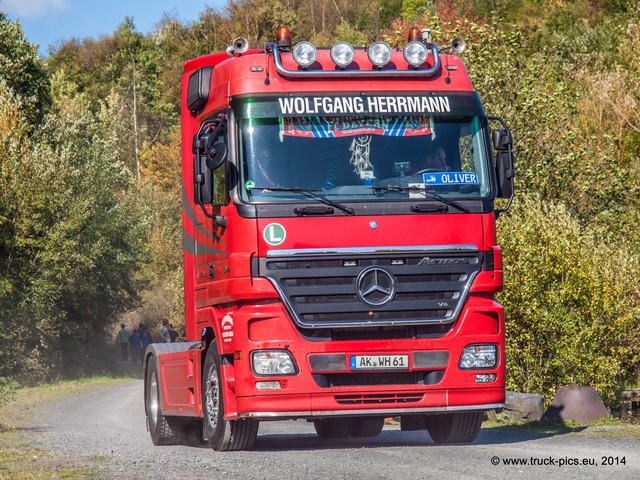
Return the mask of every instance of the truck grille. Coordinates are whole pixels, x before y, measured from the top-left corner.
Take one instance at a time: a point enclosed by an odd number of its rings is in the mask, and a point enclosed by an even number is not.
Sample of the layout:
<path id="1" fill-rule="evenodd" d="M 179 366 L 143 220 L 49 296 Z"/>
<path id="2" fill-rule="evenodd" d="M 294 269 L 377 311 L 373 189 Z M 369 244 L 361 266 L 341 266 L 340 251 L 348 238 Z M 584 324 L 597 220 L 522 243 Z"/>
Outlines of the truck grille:
<path id="1" fill-rule="evenodd" d="M 472 282 L 482 265 L 482 253 L 477 250 L 451 253 L 447 251 L 438 252 L 432 249 L 425 253 L 418 251 L 398 254 L 392 253 L 376 253 L 346 252 L 339 255 L 305 255 L 303 250 L 293 254 L 287 252 L 286 258 L 280 258 L 277 251 L 259 260 L 257 274 L 268 278 L 275 286 L 297 325 L 304 329 L 324 329 L 411 325 L 444 324 L 453 322 L 457 317 L 464 303 Z"/>
<path id="2" fill-rule="evenodd" d="M 424 396 L 422 393 L 412 393 L 408 394 L 387 394 L 365 395 L 337 395 L 334 397 L 337 403 L 344 405 L 361 405 L 384 404 L 398 404 L 413 403 L 421 401 Z"/>

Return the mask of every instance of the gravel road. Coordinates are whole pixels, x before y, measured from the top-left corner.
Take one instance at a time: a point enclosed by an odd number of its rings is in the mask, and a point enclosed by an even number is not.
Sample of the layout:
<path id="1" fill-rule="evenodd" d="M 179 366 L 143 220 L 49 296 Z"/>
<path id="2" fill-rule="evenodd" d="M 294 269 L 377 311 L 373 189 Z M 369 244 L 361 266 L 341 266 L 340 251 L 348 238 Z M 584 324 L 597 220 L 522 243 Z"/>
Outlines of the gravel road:
<path id="1" fill-rule="evenodd" d="M 502 478 L 599 478 L 640 479 L 640 437 L 628 436 L 629 430 L 622 427 L 596 427 L 560 434 L 549 434 L 539 429 L 483 428 L 474 445 L 436 446 L 424 432 L 401 432 L 397 426 L 387 426 L 379 437 L 365 439 L 321 440 L 316 436 L 312 425 L 304 421 L 262 422 L 254 451 L 218 453 L 207 448 L 187 447 L 154 447 L 146 430 L 143 403 L 143 381 L 126 381 L 52 403 L 34 410 L 29 421 L 33 427 L 30 434 L 34 444 L 51 452 L 61 459 L 72 458 L 77 462 L 96 465 L 102 478 L 152 479 L 205 478 L 276 479 L 412 479 L 435 478 L 443 479 Z M 504 465 L 505 460 L 529 461 L 533 459 L 549 465 Z M 596 463 L 590 466 L 570 465 L 575 460 Z M 614 465 L 602 465 L 603 457 Z"/>

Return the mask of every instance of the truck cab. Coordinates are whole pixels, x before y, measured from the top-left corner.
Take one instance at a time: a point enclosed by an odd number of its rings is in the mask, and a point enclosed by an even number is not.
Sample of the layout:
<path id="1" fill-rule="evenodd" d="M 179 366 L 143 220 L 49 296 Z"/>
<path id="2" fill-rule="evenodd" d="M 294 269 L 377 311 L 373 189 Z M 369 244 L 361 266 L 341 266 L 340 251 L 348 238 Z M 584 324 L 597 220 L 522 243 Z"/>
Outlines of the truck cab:
<path id="1" fill-rule="evenodd" d="M 226 51 L 187 61 L 182 81 L 182 154 L 185 316 L 187 343 L 151 344 L 145 356 L 145 405 L 151 437 L 155 444 L 177 443 L 193 435 L 218 450 L 250 449 L 261 421 L 303 419 L 313 422 L 319 437 L 373 436 L 381 432 L 385 417 L 399 417 L 402 430 L 427 430 L 435 443 L 473 442 L 485 411 L 503 407 L 505 396 L 504 312 L 493 296 L 503 287 L 501 251 L 495 239 L 496 198 L 512 199 L 514 170 L 510 132 L 501 120 L 487 115 L 459 56 L 464 44 L 459 38 L 441 52 L 424 31 L 412 27 L 405 49 L 392 49 L 382 41 L 357 49 L 343 41 L 323 50 L 307 42 L 292 43 L 288 29 L 281 27 L 264 49 L 249 50 L 247 41 L 239 36 Z"/>

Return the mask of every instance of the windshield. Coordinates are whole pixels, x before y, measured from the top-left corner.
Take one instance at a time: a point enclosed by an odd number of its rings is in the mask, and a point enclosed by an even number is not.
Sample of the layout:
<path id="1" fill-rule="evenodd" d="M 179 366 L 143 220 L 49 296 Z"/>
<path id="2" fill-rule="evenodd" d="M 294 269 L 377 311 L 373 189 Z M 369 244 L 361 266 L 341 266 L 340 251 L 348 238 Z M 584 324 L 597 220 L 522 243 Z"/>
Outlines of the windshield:
<path id="1" fill-rule="evenodd" d="M 334 201 L 382 201 L 415 198 L 431 198 L 427 191 L 451 198 L 470 199 L 488 197 L 489 182 L 482 121 L 479 115 L 440 115 L 436 112 L 373 114 L 309 115 L 263 109 L 267 114 L 251 115 L 251 108 L 246 108 L 249 114 L 239 115 L 242 198 L 250 202 L 286 202 L 310 199 L 299 190 L 307 189 Z"/>

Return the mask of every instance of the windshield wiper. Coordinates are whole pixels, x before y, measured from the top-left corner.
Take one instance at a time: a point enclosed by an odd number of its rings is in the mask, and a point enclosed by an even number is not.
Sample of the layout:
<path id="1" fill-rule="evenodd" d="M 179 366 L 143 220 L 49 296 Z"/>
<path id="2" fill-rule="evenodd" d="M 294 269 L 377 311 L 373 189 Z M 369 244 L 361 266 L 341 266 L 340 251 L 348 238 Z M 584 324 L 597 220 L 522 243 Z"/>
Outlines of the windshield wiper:
<path id="1" fill-rule="evenodd" d="M 466 213 L 471 213 L 471 211 L 459 203 L 442 196 L 433 190 L 413 185 L 414 186 L 387 185 L 389 186 L 372 186 L 371 188 L 377 191 L 418 191 L 422 193 L 427 197 L 458 209 Z"/>
<path id="2" fill-rule="evenodd" d="M 298 187 L 264 187 L 256 186 L 251 188 L 254 190 L 276 191 L 302 193 L 308 197 L 319 201 L 325 204 L 338 209 L 349 215 L 355 215 L 355 210 L 340 203 L 329 199 L 317 193 L 324 190 L 318 189 L 310 189 Z"/>

